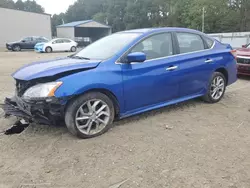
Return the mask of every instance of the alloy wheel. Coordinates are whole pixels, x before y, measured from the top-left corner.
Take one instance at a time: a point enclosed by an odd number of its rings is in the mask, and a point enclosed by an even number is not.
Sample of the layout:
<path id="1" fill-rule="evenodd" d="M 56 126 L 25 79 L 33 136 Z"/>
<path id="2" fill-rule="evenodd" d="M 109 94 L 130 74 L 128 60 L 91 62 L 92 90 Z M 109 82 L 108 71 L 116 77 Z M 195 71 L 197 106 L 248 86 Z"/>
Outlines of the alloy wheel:
<path id="1" fill-rule="evenodd" d="M 79 108 L 77 111 L 75 118 L 76 127 L 77 127 L 79 131 L 87 135 L 91 135 L 96 134 L 102 131 L 108 124 L 110 117 L 110 109 L 108 105 L 103 101 L 98 99 L 92 99 L 94 100 L 89 100 L 86 102 L 81 106 Z"/>
<path id="2" fill-rule="evenodd" d="M 15 45 L 13 49 L 15 50 L 13 51 L 20 51 L 21 50 L 20 46 L 16 45 L 16 47 Z"/>
<path id="3" fill-rule="evenodd" d="M 214 77 L 214 78 L 211 85 L 210 91 L 211 97 L 215 100 L 217 100 L 221 98 L 224 92 L 225 88 L 225 83 L 224 79 L 220 76 L 218 76 Z"/>

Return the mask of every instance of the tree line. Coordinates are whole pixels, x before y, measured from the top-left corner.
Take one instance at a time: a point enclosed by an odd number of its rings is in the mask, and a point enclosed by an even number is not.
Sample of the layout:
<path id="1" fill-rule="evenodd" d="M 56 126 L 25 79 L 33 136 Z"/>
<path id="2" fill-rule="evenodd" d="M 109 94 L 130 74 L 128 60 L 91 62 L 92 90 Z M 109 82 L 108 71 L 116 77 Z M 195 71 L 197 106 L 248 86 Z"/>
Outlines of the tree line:
<path id="1" fill-rule="evenodd" d="M 229 32 L 233 32 L 250 31 L 250 0 L 78 0 L 72 5 L 70 5 L 65 13 L 52 15 L 52 27 L 53 35 L 56 35 L 56 26 L 65 23 L 75 21 L 92 19 L 96 21 L 110 25 L 113 29 L 113 32 L 129 29 L 153 27 L 165 27 L 169 26 L 193 28 L 193 29 L 202 30 L 202 15 L 204 9 L 204 30 L 206 33 Z M 34 12 L 44 12 L 44 9 L 34 1 L 29 0 L 24 2 L 19 0 L 15 3 L 11 0 L 1 0 L 0 7 L 3 4 L 15 4 L 14 9 L 24 10 Z"/>
<path id="2" fill-rule="evenodd" d="M 15 2 L 12 0 L 0 0 L 0 7 L 4 8 L 8 8 L 13 9 L 25 11 L 39 13 L 43 13 L 45 12 L 44 8 L 40 5 L 36 3 L 37 2 L 33 0 L 21 1 L 23 0 L 18 0 Z"/>

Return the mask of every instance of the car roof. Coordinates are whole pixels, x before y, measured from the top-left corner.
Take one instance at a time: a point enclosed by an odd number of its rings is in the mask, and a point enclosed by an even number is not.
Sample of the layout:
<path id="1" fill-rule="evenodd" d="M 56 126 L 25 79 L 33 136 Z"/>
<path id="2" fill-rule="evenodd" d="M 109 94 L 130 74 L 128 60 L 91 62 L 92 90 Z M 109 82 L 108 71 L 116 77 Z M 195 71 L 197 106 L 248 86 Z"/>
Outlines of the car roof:
<path id="1" fill-rule="evenodd" d="M 55 38 L 51 40 L 65 39 L 70 40 L 72 39 L 66 38 Z"/>
<path id="2" fill-rule="evenodd" d="M 121 33 L 138 33 L 147 34 L 157 32 L 162 32 L 166 31 L 164 32 L 170 31 L 185 32 L 189 32 L 201 34 L 205 34 L 201 32 L 196 30 L 186 28 L 172 27 L 162 27 L 160 28 L 146 28 L 140 29 L 128 30 L 120 32 Z"/>

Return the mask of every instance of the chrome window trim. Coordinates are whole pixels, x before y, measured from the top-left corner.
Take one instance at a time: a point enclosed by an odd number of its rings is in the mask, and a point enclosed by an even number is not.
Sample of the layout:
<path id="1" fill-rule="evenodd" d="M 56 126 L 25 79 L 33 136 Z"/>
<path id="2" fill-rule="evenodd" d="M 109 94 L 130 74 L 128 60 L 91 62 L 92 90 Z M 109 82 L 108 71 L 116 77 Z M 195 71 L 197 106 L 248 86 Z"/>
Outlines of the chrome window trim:
<path id="1" fill-rule="evenodd" d="M 208 49 L 201 50 L 192 52 L 183 53 L 167 56 L 153 59 L 147 60 L 143 62 L 138 63 L 136 62 L 129 63 L 132 64 L 139 64 L 144 63 L 150 61 L 164 59 L 169 57 L 173 57 L 185 55 L 190 54 L 197 53 L 205 51 L 208 51 L 213 49 L 215 45 L 215 41 L 213 39 L 213 45 Z M 130 50 L 139 43 L 143 40 L 150 37 L 151 36 L 152 36 L 156 33 L 152 34 L 143 38 L 136 43 L 136 44 L 131 47 L 119 57 L 115 63 L 116 64 L 125 64 L 127 63 L 123 63 L 119 62 L 122 57 Z M 170 31 L 168 32 L 160 32 L 156 34 L 168 33 L 172 33 Z M 202 37 L 201 34 L 200 36 Z M 193 34 L 195 34 L 194 32 Z M 197 35 L 199 35 L 198 33 Z"/>

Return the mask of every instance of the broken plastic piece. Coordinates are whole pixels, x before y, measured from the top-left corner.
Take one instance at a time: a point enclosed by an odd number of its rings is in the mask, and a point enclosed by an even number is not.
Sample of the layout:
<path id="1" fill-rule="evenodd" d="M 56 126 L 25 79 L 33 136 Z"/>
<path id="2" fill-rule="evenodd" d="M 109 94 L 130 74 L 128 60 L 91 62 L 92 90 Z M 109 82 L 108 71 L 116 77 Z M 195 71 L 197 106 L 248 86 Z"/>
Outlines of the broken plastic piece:
<path id="1" fill-rule="evenodd" d="M 30 124 L 23 119 L 20 120 L 16 121 L 13 126 L 9 129 L 8 129 L 3 133 L 6 135 L 19 134 L 25 130 L 29 125 Z"/>

